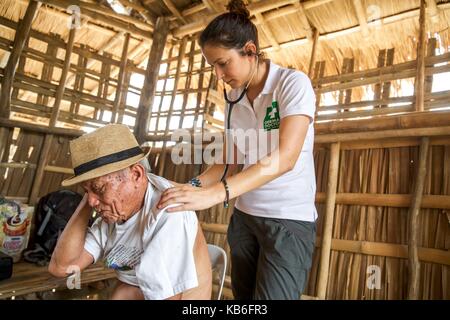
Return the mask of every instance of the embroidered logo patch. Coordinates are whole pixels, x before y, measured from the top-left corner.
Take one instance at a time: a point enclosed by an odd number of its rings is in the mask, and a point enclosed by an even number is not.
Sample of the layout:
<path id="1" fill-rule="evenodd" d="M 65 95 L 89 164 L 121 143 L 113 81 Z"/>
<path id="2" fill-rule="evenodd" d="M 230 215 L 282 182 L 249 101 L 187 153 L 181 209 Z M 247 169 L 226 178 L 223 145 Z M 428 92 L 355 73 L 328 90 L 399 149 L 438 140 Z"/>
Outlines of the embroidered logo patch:
<path id="1" fill-rule="evenodd" d="M 278 103 L 277 101 L 273 101 L 271 106 L 267 107 L 266 112 L 266 113 L 263 124 L 264 130 L 269 131 L 273 129 L 279 129 L 280 123 L 280 119 Z"/>

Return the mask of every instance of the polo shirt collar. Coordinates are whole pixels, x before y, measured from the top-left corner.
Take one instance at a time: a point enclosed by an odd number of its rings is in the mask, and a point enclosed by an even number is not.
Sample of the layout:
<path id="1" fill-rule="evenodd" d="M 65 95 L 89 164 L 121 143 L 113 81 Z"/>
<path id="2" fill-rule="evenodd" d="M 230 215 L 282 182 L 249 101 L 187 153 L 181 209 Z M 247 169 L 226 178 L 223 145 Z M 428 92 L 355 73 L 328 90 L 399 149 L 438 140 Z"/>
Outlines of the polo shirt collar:
<path id="1" fill-rule="evenodd" d="M 276 64 L 269 60 L 269 72 L 266 81 L 262 90 L 260 94 L 272 94 L 276 88 L 279 78 L 279 73 L 280 67 Z M 243 104 L 244 101 L 246 101 L 246 104 L 250 104 L 248 101 L 246 94 L 244 97 L 238 104 Z M 239 87 L 241 88 L 237 89 L 237 93 L 236 98 L 239 97 L 243 90 L 243 87 Z"/>
<path id="2" fill-rule="evenodd" d="M 272 94 L 274 91 L 277 85 L 279 77 L 279 66 L 271 61 L 270 59 L 269 61 L 269 72 L 264 86 L 261 92 L 261 94 Z"/>

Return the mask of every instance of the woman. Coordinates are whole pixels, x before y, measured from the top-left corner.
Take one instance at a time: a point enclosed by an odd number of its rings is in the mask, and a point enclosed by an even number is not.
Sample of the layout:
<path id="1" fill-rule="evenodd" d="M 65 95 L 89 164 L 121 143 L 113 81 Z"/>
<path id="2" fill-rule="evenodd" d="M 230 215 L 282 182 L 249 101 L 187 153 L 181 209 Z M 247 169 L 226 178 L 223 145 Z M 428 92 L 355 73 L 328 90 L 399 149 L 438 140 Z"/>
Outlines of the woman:
<path id="1" fill-rule="evenodd" d="M 233 144 L 235 154 L 239 151 L 245 155 L 244 170 L 230 177 L 223 175 L 226 165 L 217 163 L 185 185 L 178 185 L 165 191 L 159 203 L 160 208 L 177 202 L 181 205 L 168 211 L 206 209 L 223 201 L 226 208 L 230 199 L 237 197 L 233 214 L 228 229 L 228 240 L 231 252 L 231 276 L 233 293 L 236 299 L 298 299 L 304 289 L 311 263 L 315 237 L 315 222 L 317 215 L 314 203 L 315 189 L 315 176 L 313 156 L 315 97 L 309 79 L 301 72 L 283 68 L 262 57 L 259 50 L 257 30 L 249 18 L 249 13 L 241 0 L 232 0 L 228 6 L 229 12 L 216 17 L 202 32 L 199 42 L 204 56 L 209 64 L 213 66 L 218 77 L 232 88 L 229 94 L 224 93 L 229 106 L 227 117 L 231 133 L 244 132 L 256 133 L 259 139 L 256 147 L 240 146 L 228 137 L 229 145 Z M 261 148 L 261 141 L 271 143 L 271 148 Z"/>

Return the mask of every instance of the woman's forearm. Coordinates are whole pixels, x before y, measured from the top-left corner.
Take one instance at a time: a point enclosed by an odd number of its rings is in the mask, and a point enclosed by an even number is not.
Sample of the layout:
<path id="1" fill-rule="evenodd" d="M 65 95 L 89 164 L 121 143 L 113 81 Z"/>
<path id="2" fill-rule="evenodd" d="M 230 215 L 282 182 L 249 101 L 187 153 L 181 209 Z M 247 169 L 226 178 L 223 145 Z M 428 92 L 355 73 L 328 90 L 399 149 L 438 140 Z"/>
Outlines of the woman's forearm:
<path id="1" fill-rule="evenodd" d="M 220 181 L 225 169 L 225 164 L 214 164 L 201 174 L 198 177 L 200 180 L 203 187 L 207 187 L 215 184 Z M 237 165 L 233 164 L 229 164 L 228 174 L 234 171 Z"/>

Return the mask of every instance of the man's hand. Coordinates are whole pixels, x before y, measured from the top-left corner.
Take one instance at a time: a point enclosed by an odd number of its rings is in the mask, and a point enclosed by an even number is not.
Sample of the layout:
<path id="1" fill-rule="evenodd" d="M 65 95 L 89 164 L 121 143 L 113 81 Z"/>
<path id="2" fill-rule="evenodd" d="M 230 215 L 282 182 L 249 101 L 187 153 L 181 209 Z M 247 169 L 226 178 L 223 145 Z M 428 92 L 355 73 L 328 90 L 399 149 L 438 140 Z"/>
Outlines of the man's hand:
<path id="1" fill-rule="evenodd" d="M 172 204 L 179 204 L 178 206 L 167 209 L 168 212 L 201 210 L 209 208 L 225 200 L 225 191 L 224 186 L 220 183 L 207 187 L 196 187 L 186 184 L 166 189 L 163 193 L 157 207 L 160 209 L 164 208 Z"/>

